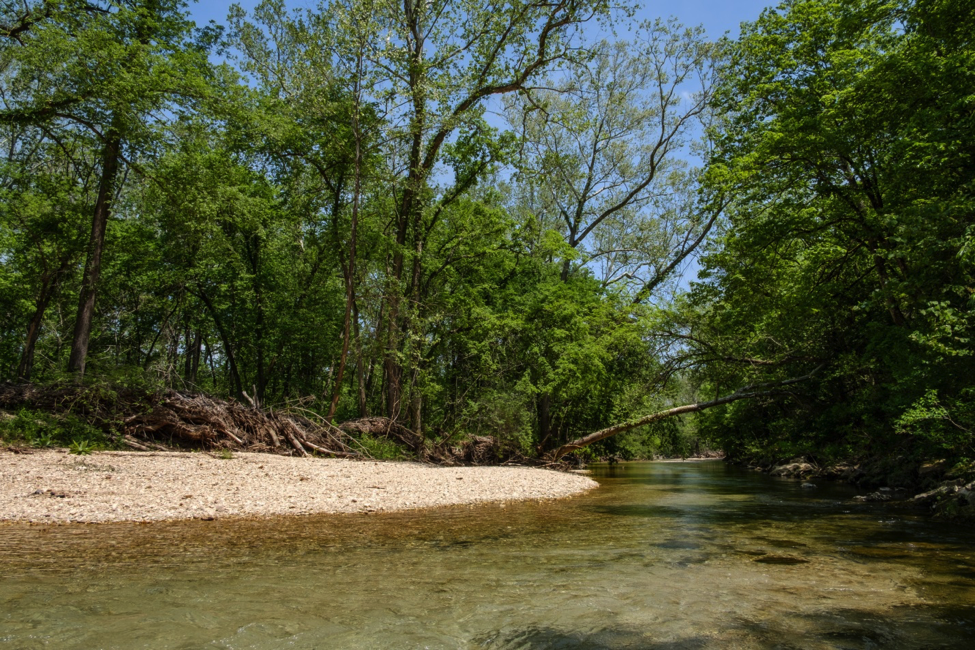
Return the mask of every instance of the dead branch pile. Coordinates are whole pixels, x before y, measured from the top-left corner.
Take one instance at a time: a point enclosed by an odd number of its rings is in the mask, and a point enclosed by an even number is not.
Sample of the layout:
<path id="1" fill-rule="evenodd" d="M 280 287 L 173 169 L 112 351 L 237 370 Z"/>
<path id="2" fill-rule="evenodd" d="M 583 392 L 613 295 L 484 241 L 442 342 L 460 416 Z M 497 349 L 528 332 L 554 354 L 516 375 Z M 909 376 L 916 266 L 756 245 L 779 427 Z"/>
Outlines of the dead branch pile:
<path id="1" fill-rule="evenodd" d="M 0 409 L 13 411 L 24 407 L 60 415 L 72 414 L 103 430 L 123 445 L 139 450 L 195 449 L 252 451 L 304 456 L 314 453 L 338 457 L 370 457 L 357 439 L 364 435 L 390 440 L 403 448 L 419 461 L 444 465 L 538 464 L 538 460 L 525 456 L 514 446 L 491 436 L 474 436 L 459 442 L 429 440 L 399 423 L 384 417 L 361 418 L 335 426 L 313 413 L 300 408 L 268 409 L 196 393 L 169 391 L 158 392 L 111 388 L 103 386 L 81 387 L 76 385 L 48 386 L 2 384 L 0 388 Z"/>
<path id="2" fill-rule="evenodd" d="M 495 464 L 506 462 L 516 462 L 527 463 L 528 459 L 524 458 L 516 449 L 502 444 L 497 438 L 490 436 L 473 436 L 458 445 L 450 448 L 452 455 L 464 464 L 476 465 Z"/>
<path id="3" fill-rule="evenodd" d="M 445 465 L 493 465 L 505 463 L 535 464 L 533 460 L 525 457 L 514 446 L 505 444 L 492 436 L 473 436 L 461 442 L 452 444 L 447 441 L 436 443 L 426 440 L 419 434 L 394 421 L 384 417 L 369 417 L 346 422 L 338 426 L 345 432 L 353 435 L 366 434 L 376 438 L 384 438 L 406 447 L 418 460 Z"/>
<path id="4" fill-rule="evenodd" d="M 353 442 L 347 434 L 321 420 L 320 424 L 303 415 L 284 411 L 265 410 L 198 394 L 173 391 L 154 393 L 132 390 L 115 391 L 106 389 L 70 386 L 51 388 L 28 385 L 0 385 L 0 408 L 15 409 L 26 407 L 61 414 L 74 414 L 112 435 L 125 445 L 138 449 L 192 448 L 213 450 L 231 449 L 307 456 L 309 452 L 341 457 L 356 457 L 362 455 L 352 448 Z"/>
<path id="5" fill-rule="evenodd" d="M 333 427 L 316 424 L 306 417 L 286 412 L 247 407 L 236 402 L 221 400 L 198 394 L 185 394 L 173 391 L 163 395 L 161 400 L 148 412 L 127 417 L 124 421 L 124 434 L 180 445 L 186 445 L 210 449 L 225 448 L 293 454 L 305 456 L 310 452 L 346 457 L 359 456 L 350 446 L 348 436 Z"/>
<path id="6" fill-rule="evenodd" d="M 367 417 L 346 422 L 339 425 L 340 429 L 348 434 L 357 435 L 365 434 L 375 438 L 382 438 L 390 440 L 403 446 L 419 458 L 424 457 L 425 447 L 425 442 L 422 436 L 414 432 L 402 425 L 386 417 Z"/>

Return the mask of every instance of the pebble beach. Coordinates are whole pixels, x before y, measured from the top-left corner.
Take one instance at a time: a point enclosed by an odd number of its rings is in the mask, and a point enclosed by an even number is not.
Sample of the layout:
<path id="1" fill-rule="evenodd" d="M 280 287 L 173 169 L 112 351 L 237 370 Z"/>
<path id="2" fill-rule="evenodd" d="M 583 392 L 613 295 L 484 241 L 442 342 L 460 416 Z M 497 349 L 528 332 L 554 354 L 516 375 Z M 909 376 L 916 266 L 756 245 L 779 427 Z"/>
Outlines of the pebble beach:
<path id="1" fill-rule="evenodd" d="M 33 450 L 27 454 L 0 450 L 0 521 L 42 523 L 147 522 L 172 520 L 393 511 L 494 502 L 560 499 L 580 494 L 599 486 L 595 481 L 581 475 L 527 467 L 445 467 L 403 462 L 360 461 L 235 452 L 230 458 L 202 452 L 102 452 L 84 456 L 72 455 L 65 450 Z"/>

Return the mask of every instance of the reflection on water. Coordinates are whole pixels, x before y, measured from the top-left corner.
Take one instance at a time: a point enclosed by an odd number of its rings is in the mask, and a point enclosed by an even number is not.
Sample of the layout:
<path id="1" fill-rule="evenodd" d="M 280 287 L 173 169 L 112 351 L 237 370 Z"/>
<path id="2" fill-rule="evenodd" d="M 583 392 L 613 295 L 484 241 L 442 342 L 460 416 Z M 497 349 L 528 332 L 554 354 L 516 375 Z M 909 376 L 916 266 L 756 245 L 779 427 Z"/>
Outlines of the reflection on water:
<path id="1" fill-rule="evenodd" d="M 595 469 L 602 488 L 582 497 L 559 502 L 447 509 L 423 513 L 358 515 L 246 521 L 48 527 L 0 525 L 0 647 L 23 648 L 879 648 L 970 648 L 975 632 L 975 529 L 936 524 L 874 504 L 851 504 L 847 488 L 823 485 L 815 491 L 713 462 L 699 463 L 641 463 Z"/>

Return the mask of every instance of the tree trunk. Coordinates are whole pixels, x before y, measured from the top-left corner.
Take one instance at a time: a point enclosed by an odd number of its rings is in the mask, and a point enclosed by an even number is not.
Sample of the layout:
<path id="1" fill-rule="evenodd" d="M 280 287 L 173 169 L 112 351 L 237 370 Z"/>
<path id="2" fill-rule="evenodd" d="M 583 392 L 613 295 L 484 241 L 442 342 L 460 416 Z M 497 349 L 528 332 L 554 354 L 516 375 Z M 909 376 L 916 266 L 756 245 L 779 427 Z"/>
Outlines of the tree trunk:
<path id="1" fill-rule="evenodd" d="M 618 434 L 674 416 L 686 413 L 695 412 L 741 400 L 778 394 L 778 389 L 793 384 L 808 380 L 824 366 L 820 366 L 805 376 L 781 381 L 743 387 L 734 393 L 711 401 L 684 405 L 665 410 L 630 421 L 609 427 L 572 441 L 556 449 L 547 455 L 551 460 L 556 461 L 567 454 Z"/>
<path id="2" fill-rule="evenodd" d="M 92 226 L 85 267 L 83 276 L 68 368 L 80 381 L 84 375 L 92 325 L 97 290 L 99 281 L 107 227 L 118 174 L 121 142 L 118 119 L 114 118 L 102 154 L 102 173 L 92 221 Z"/>
<path id="3" fill-rule="evenodd" d="M 539 444 L 542 449 L 550 436 L 551 428 L 551 394 L 545 393 L 539 397 L 538 406 L 539 430 Z"/>
<path id="4" fill-rule="evenodd" d="M 44 314 L 54 296 L 57 292 L 64 275 L 72 261 L 72 256 L 67 256 L 61 259 L 60 265 L 55 269 L 42 274 L 41 281 L 41 289 L 35 305 L 35 311 L 28 325 L 27 334 L 20 361 L 17 370 L 17 378 L 22 381 L 30 381 L 32 374 L 36 345 L 43 322 Z"/>
<path id="5" fill-rule="evenodd" d="M 419 389 L 419 385 L 420 365 L 418 360 L 413 369 L 412 373 L 410 393 L 410 419 L 412 429 L 422 436 L 422 395 Z"/>
<path id="6" fill-rule="evenodd" d="M 362 167 L 362 135 L 359 114 L 362 99 L 360 83 L 363 64 L 363 53 L 361 49 L 358 54 L 355 87 L 355 106 L 352 116 L 352 123 L 355 149 L 354 158 L 354 180 L 350 235 L 348 250 L 348 265 L 343 265 L 346 293 L 346 307 L 344 315 L 342 348 L 337 376 L 329 409 L 326 419 L 330 422 L 335 414 L 340 397 L 345 368 L 347 362 L 352 326 L 353 309 L 355 301 L 355 286 L 357 231 L 361 193 Z"/>
<path id="7" fill-rule="evenodd" d="M 351 331 L 352 308 L 354 300 L 352 270 L 345 271 L 346 297 L 346 306 L 344 318 L 342 346 L 336 379 L 333 389 L 327 419 L 330 423 L 334 415 L 341 395 L 341 391 L 350 343 Z M 350 266 L 354 265 L 355 246 L 354 239 L 350 246 Z M 355 216 L 353 216 L 352 236 L 355 237 Z"/>
<path id="8" fill-rule="evenodd" d="M 18 380 L 26 382 L 30 381 L 33 369 L 35 348 L 43 321 L 44 314 L 54 293 L 54 287 L 45 282 L 43 286 L 33 315 L 28 326 L 27 335 L 17 373 Z"/>
<path id="9" fill-rule="evenodd" d="M 211 314 L 224 347 L 224 354 L 226 355 L 230 373 L 233 384 L 232 389 L 236 398 L 240 401 L 243 397 L 243 390 L 241 378 L 238 370 L 232 345 L 222 324 L 220 321 L 219 316 L 212 302 L 201 288 L 198 296 L 204 303 Z"/>
<path id="10" fill-rule="evenodd" d="M 198 371 L 200 362 L 202 343 L 202 332 L 198 329 L 193 333 L 191 329 L 187 329 L 185 338 L 186 344 L 185 357 L 184 378 L 187 384 L 194 385 L 197 383 Z M 191 333 L 193 337 L 191 341 Z"/>
<path id="11" fill-rule="evenodd" d="M 409 338 L 410 320 L 406 314 L 401 313 L 401 298 L 412 294 L 404 293 L 403 278 L 405 257 L 403 253 L 411 226 L 419 222 L 422 210 L 422 191 L 426 187 L 429 169 L 425 167 L 423 157 L 423 138 L 427 123 L 426 86 L 427 79 L 424 70 L 424 30 L 421 25 L 421 12 L 415 9 L 411 3 L 405 3 L 407 22 L 412 33 L 416 35 L 408 55 L 410 59 L 409 84 L 413 114 L 411 118 L 411 141 L 408 172 L 397 219 L 397 244 L 393 264 L 393 279 L 389 302 L 387 351 L 385 361 L 387 400 L 387 414 L 394 422 L 401 413 L 403 371 L 400 348 Z M 419 231 L 415 228 L 414 236 L 419 242 Z"/>
<path id="12" fill-rule="evenodd" d="M 36 307 L 35 312 L 28 326 L 27 336 L 19 365 L 17 371 L 17 377 L 19 381 L 30 382 L 34 361 L 34 357 L 36 342 L 38 338 L 43 318 L 47 305 L 47 300 L 38 303 Z"/>

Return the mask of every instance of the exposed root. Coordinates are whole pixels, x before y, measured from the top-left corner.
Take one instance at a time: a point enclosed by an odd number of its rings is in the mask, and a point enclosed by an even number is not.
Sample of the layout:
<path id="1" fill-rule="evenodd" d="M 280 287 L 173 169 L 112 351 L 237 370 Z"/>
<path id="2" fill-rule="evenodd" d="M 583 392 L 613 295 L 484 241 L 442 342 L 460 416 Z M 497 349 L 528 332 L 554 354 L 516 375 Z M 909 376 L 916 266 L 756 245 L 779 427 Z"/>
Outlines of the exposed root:
<path id="1" fill-rule="evenodd" d="M 122 445 L 144 451 L 180 448 L 251 451 L 306 456 L 313 453 L 343 458 L 370 458 L 369 454 L 355 438 L 364 434 L 393 441 L 409 452 L 416 460 L 440 465 L 492 465 L 503 464 L 536 465 L 565 468 L 564 463 L 552 463 L 526 456 L 514 445 L 490 436 L 474 436 L 460 442 L 443 441 L 436 443 L 388 418 L 372 417 L 353 420 L 336 426 L 313 412 L 294 406 L 286 410 L 265 410 L 252 401 L 250 406 L 201 394 L 173 391 L 154 393 L 132 390 L 115 390 L 68 385 L 55 388 L 9 384 L 0 386 L 0 408 L 11 409 L 27 407 L 59 414 L 71 413 L 85 418 L 88 422 L 112 435 Z"/>
<path id="2" fill-rule="evenodd" d="M 170 391 L 153 395 L 132 390 L 119 392 L 72 386 L 45 388 L 28 385 L 0 385 L 0 407 L 11 409 L 27 407 L 58 413 L 71 413 L 82 416 L 92 424 L 116 436 L 120 443 L 138 450 L 165 450 L 171 448 L 223 449 L 271 452 L 307 456 L 309 451 L 353 458 L 361 455 L 351 450 L 349 436 L 340 431 L 336 433 L 316 424 L 303 415 L 269 411 L 199 394 Z M 288 441 L 290 448 L 281 444 L 281 439 Z"/>

